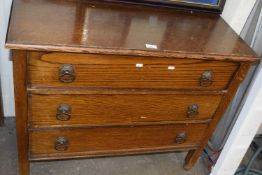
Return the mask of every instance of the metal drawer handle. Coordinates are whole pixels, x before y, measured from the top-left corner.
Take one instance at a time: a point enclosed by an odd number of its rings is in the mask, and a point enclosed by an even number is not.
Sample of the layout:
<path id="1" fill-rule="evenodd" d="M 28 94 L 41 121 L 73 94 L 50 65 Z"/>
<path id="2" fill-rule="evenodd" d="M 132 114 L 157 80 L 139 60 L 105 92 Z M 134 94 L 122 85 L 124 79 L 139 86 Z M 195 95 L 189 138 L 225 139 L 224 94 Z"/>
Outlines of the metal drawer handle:
<path id="1" fill-rule="evenodd" d="M 66 151 L 67 150 L 69 146 L 69 142 L 67 138 L 65 137 L 58 137 L 57 139 L 56 137 L 55 144 L 55 149 L 58 151 Z"/>
<path id="2" fill-rule="evenodd" d="M 181 132 L 177 134 L 176 137 L 176 142 L 177 144 L 181 144 L 185 142 L 187 137 L 187 133 L 185 132 Z"/>
<path id="3" fill-rule="evenodd" d="M 198 112 L 199 108 L 198 104 L 193 104 L 189 106 L 188 107 L 187 112 L 187 116 L 190 118 L 195 116 L 199 114 L 199 110 Z"/>
<path id="4" fill-rule="evenodd" d="M 64 83 L 71 83 L 75 80 L 76 76 L 75 75 L 75 71 L 73 65 L 69 64 L 66 64 L 62 65 L 59 69 L 59 80 Z"/>
<path id="5" fill-rule="evenodd" d="M 200 79 L 200 86 L 205 87 L 211 86 L 213 82 L 213 72 L 211 71 L 204 71 L 201 76 Z"/>
<path id="6" fill-rule="evenodd" d="M 71 107 L 69 105 L 65 104 L 60 104 L 62 105 L 59 105 L 57 109 L 57 113 L 56 116 L 57 120 L 63 121 L 67 121 L 70 120 L 71 116 Z"/>

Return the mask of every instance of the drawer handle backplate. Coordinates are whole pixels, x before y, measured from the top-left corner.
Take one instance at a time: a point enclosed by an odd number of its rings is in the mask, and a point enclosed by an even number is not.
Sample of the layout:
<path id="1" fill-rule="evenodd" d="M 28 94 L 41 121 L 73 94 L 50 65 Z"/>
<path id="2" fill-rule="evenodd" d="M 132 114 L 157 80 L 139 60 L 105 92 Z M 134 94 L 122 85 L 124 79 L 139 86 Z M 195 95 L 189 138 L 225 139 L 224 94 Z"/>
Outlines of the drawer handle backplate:
<path id="1" fill-rule="evenodd" d="M 199 110 L 198 112 L 199 108 L 198 104 L 193 104 L 189 106 L 188 107 L 187 112 L 187 116 L 190 118 L 198 115 L 199 114 Z"/>
<path id="2" fill-rule="evenodd" d="M 213 83 L 213 72 L 211 71 L 204 71 L 201 76 L 200 79 L 200 86 L 205 87 L 211 86 Z"/>
<path id="3" fill-rule="evenodd" d="M 66 64 L 62 65 L 59 69 L 59 78 L 60 82 L 67 83 L 72 83 L 75 79 L 76 78 L 75 71 L 73 65 L 69 64 Z"/>
<path id="4" fill-rule="evenodd" d="M 187 133 L 185 132 L 181 132 L 177 134 L 176 137 L 176 142 L 177 144 L 181 144 L 185 142 L 187 137 Z"/>
<path id="5" fill-rule="evenodd" d="M 57 113 L 56 116 L 57 120 L 63 121 L 67 121 L 70 120 L 71 116 L 71 107 L 69 105 L 65 104 L 60 104 L 62 105 L 59 105 L 57 109 Z"/>
<path id="6" fill-rule="evenodd" d="M 58 151 L 66 151 L 68 149 L 69 143 L 68 139 L 65 137 L 58 137 L 55 141 L 55 149 Z"/>

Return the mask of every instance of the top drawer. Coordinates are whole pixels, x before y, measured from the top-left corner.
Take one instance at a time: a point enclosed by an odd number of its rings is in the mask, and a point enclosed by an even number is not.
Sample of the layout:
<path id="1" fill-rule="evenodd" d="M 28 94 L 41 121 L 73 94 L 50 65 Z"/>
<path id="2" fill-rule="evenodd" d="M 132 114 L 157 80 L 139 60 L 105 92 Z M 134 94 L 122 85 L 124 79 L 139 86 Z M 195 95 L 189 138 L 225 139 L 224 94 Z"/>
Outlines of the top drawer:
<path id="1" fill-rule="evenodd" d="M 215 61 L 167 58 L 143 57 L 120 56 L 112 55 L 84 54 L 62 53 L 53 53 L 31 52 L 28 58 L 29 84 L 32 87 L 50 87 L 73 88 L 144 88 L 173 89 L 213 90 L 219 90 L 226 89 L 234 74 L 238 67 L 238 63 Z"/>

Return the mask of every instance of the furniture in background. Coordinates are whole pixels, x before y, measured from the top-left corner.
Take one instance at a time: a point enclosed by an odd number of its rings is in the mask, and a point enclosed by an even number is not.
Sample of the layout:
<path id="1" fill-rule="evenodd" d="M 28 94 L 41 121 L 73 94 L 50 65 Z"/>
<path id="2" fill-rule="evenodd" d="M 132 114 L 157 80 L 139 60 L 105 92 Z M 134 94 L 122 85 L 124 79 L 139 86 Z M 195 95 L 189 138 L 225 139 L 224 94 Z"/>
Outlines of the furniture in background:
<path id="1" fill-rule="evenodd" d="M 255 153 L 251 157 L 249 161 L 246 166 L 240 167 L 238 170 L 235 174 L 236 175 L 246 175 L 250 174 L 257 175 L 262 175 L 262 171 L 261 170 L 257 168 L 253 168 L 254 164 L 255 166 L 256 161 L 261 162 L 262 149 L 262 145 L 260 143 L 260 146 L 256 148 L 256 149 Z M 253 142 L 252 143 L 253 145 Z"/>
<path id="2" fill-rule="evenodd" d="M 256 55 L 223 20 L 217 14 L 195 13 L 170 9 L 159 9 L 137 5 L 127 5 L 89 1 L 34 0 L 30 1 L 14 0 L 6 47 L 12 49 L 13 55 L 18 150 L 19 168 L 20 175 L 29 175 L 29 161 L 65 159 L 161 152 L 180 151 L 188 151 L 185 161 L 184 168 L 188 170 L 193 166 L 198 159 L 241 82 L 244 78 L 251 64 L 256 64 L 258 60 Z"/>

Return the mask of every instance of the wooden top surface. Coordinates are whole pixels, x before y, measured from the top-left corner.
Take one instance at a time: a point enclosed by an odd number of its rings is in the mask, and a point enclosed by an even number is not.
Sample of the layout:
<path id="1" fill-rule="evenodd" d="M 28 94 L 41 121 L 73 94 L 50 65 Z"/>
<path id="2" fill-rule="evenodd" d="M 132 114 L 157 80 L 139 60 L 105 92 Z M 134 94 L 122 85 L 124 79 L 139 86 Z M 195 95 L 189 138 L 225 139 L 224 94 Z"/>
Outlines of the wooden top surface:
<path id="1" fill-rule="evenodd" d="M 118 54 L 124 54 L 152 56 L 181 57 L 222 59 L 227 59 L 241 61 L 254 61 L 256 55 L 220 17 L 214 14 L 204 14 L 179 11 L 172 9 L 163 9 L 133 5 L 129 5 L 102 3 L 85 0 L 14 0 L 6 47 L 13 49 L 39 50 L 95 53 Z"/>

